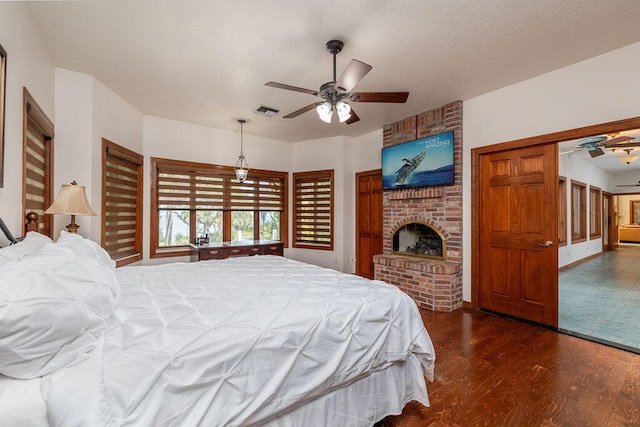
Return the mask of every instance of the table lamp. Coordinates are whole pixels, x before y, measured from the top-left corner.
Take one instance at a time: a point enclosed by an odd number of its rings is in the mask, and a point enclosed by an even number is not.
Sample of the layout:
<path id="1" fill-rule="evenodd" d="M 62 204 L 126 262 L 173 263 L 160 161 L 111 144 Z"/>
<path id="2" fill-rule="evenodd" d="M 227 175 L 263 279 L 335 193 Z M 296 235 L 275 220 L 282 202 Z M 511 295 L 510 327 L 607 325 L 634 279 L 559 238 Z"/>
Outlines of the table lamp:
<path id="1" fill-rule="evenodd" d="M 87 199 L 84 186 L 77 185 L 74 180 L 70 185 L 66 184 L 62 185 L 61 189 L 52 205 L 43 213 L 48 214 L 66 214 L 71 215 L 71 223 L 66 227 L 70 233 L 76 233 L 79 227 L 75 222 L 75 215 L 96 216 Z"/>

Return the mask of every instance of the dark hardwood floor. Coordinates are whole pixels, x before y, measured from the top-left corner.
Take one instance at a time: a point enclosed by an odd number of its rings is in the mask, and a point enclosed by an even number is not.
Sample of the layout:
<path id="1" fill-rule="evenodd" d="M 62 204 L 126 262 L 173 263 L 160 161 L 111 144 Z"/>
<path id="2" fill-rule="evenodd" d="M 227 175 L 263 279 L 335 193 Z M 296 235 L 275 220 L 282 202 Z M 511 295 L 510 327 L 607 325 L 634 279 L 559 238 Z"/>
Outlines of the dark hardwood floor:
<path id="1" fill-rule="evenodd" d="M 469 426 L 581 426 L 640 426 L 640 355 L 609 347 L 517 321 L 471 310 L 464 309 L 451 313 L 422 312 L 423 319 L 436 349 L 435 380 L 427 385 L 431 406 L 426 408 L 415 402 L 408 404 L 400 416 L 386 418 L 384 427 Z"/>

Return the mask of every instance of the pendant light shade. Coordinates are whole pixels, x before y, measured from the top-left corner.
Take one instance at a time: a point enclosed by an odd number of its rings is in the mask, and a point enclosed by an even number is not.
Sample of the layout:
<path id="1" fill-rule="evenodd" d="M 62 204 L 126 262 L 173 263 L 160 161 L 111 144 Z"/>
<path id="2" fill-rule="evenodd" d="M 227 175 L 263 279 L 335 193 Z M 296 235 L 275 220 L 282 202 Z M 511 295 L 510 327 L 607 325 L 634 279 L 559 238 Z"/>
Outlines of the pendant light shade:
<path id="1" fill-rule="evenodd" d="M 242 183 L 247 179 L 249 168 L 243 153 L 243 124 L 247 122 L 243 118 L 238 120 L 241 126 L 241 147 L 240 154 L 236 163 L 235 168 L 235 172 L 237 180 Z"/>
<path id="2" fill-rule="evenodd" d="M 626 152 L 626 155 L 621 157 L 617 157 L 619 161 L 623 162 L 624 163 L 629 164 L 635 161 L 639 156 L 640 155 L 630 155 L 633 150 L 632 148 L 627 148 L 627 149 L 622 150 Z"/>

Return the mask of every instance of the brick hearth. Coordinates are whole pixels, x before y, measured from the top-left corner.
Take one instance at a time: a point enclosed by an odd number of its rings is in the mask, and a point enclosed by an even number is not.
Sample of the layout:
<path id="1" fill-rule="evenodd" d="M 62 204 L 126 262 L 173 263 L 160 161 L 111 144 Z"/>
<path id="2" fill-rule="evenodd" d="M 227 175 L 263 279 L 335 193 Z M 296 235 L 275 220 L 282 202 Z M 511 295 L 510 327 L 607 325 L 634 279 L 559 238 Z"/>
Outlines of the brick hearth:
<path id="1" fill-rule="evenodd" d="M 461 100 L 386 126 L 383 131 L 383 146 L 387 147 L 449 131 L 454 131 L 454 171 L 455 181 L 453 185 L 446 185 L 383 191 L 383 254 L 374 256 L 375 278 L 397 286 L 412 297 L 421 308 L 438 311 L 452 311 L 462 307 L 462 104 Z M 398 229 L 409 222 L 422 222 L 439 231 L 446 240 L 446 252 L 444 260 L 439 260 L 392 254 L 392 235 Z"/>

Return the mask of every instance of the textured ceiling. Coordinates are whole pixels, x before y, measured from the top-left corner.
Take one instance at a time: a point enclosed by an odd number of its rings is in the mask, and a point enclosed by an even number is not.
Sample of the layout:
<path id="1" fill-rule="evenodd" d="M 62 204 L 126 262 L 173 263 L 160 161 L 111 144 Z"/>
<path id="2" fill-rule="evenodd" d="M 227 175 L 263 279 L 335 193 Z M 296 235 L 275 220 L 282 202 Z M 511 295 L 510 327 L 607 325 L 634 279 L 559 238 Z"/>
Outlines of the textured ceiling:
<path id="1" fill-rule="evenodd" d="M 288 141 L 298 141 L 339 135 L 358 136 L 381 128 L 386 124 L 458 100 L 466 100 L 504 86 L 640 41 L 640 0 L 397 0 L 334 0 L 312 1 L 288 0 L 129 0 L 125 1 L 31 1 L 28 5 L 57 66 L 92 75 L 146 114 L 213 127 L 238 131 L 238 118 L 246 118 L 245 133 Z M 353 103 L 360 120 L 352 125 L 323 123 L 312 110 L 292 120 L 281 117 L 319 99 L 313 96 L 264 86 L 266 82 L 273 81 L 315 90 L 332 78 L 332 58 L 325 48 L 326 41 L 337 38 L 345 42 L 344 50 L 337 57 L 338 76 L 353 57 L 373 66 L 373 70 L 356 86 L 356 91 L 409 91 L 407 104 Z M 257 115 L 252 112 L 261 104 L 281 111 L 274 118 Z"/>

